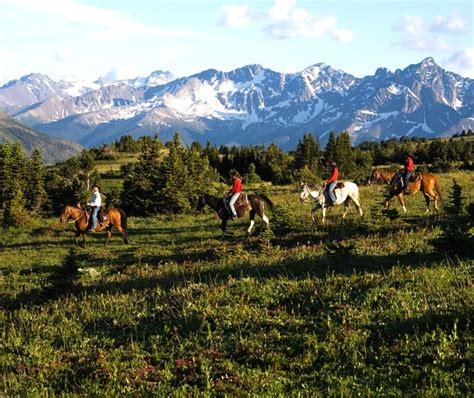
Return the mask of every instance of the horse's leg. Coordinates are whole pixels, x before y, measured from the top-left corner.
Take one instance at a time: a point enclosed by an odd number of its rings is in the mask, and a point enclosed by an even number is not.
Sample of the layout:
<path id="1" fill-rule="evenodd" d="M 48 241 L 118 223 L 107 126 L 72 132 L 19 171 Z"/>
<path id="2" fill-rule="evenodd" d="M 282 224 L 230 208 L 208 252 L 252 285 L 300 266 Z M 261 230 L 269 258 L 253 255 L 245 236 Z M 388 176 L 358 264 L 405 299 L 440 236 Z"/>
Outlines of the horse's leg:
<path id="1" fill-rule="evenodd" d="M 81 232 L 82 238 L 82 243 L 81 247 L 84 248 L 86 247 L 86 234 L 85 232 Z"/>
<path id="2" fill-rule="evenodd" d="M 248 234 L 250 235 L 252 229 L 255 223 L 255 220 L 254 220 L 256 212 L 254 211 L 256 210 L 251 209 L 249 215 L 250 213 L 250 225 L 247 231 Z"/>
<path id="3" fill-rule="evenodd" d="M 265 215 L 263 206 L 262 205 L 261 214 L 259 214 L 264 222 L 265 222 L 268 229 L 269 225 L 269 218 Z"/>
<path id="4" fill-rule="evenodd" d="M 426 203 L 426 208 L 425 213 L 429 213 L 430 209 L 429 206 L 430 208 L 430 195 L 423 191 L 423 193 Z"/>
<path id="5" fill-rule="evenodd" d="M 363 217 L 363 211 L 361 206 L 359 200 L 352 199 L 361 217 L 362 215 Z"/>
<path id="6" fill-rule="evenodd" d="M 324 224 L 325 222 L 326 208 L 324 204 L 322 207 L 322 223 Z"/>
<path id="7" fill-rule="evenodd" d="M 344 201 L 343 206 L 344 204 L 344 210 L 342 218 L 345 219 L 347 213 L 349 209 L 349 198 L 348 198 Z"/>
<path id="8" fill-rule="evenodd" d="M 109 224 L 106 229 L 106 235 L 105 246 L 107 246 L 109 241 L 112 236 L 112 230 L 111 232 L 112 226 Z"/>
<path id="9" fill-rule="evenodd" d="M 404 203 L 403 194 L 401 191 L 397 196 L 400 203 L 402 207 L 404 213 L 407 213 L 407 211 Z"/>
<path id="10" fill-rule="evenodd" d="M 221 239 L 223 239 L 225 236 L 226 227 L 227 221 L 224 219 L 222 219 L 221 225 L 220 227 L 222 231 Z"/>
<path id="11" fill-rule="evenodd" d="M 126 230 L 121 226 L 119 222 L 114 224 L 115 227 L 121 234 L 123 238 L 124 243 L 127 244 L 129 243 L 128 238 L 128 236 Z M 112 236 L 112 232 L 110 232 L 110 236 Z M 110 230 L 112 228 L 111 224 L 110 226 Z"/>
<path id="12" fill-rule="evenodd" d="M 311 212 L 311 216 L 313 224 L 317 221 L 316 220 L 314 214 L 317 211 L 318 207 L 316 206 L 312 208 Z"/>
<path id="13" fill-rule="evenodd" d="M 363 217 L 363 213 L 362 208 L 360 204 L 360 198 L 358 190 L 356 193 L 353 198 L 350 196 L 351 199 L 354 203 L 361 217 L 362 215 Z"/>
<path id="14" fill-rule="evenodd" d="M 82 233 L 78 230 L 75 232 L 74 241 L 76 244 L 76 245 L 80 246 L 80 244 L 78 240 L 78 238 L 81 234 Z"/>

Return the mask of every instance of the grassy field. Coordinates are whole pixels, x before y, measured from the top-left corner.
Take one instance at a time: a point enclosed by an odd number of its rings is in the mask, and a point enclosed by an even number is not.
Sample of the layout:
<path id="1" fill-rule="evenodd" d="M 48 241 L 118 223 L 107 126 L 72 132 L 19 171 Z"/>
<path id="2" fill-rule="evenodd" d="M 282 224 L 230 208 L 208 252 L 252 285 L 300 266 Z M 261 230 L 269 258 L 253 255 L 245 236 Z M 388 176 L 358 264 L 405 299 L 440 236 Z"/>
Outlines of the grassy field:
<path id="1" fill-rule="evenodd" d="M 342 207 L 331 210 L 326 226 L 311 227 L 309 205 L 298 202 L 297 186 L 265 188 L 276 207 L 271 217 L 272 233 L 259 229 L 248 239 L 245 234 L 248 218 L 230 224 L 230 236 L 221 242 L 217 218 L 209 211 L 198 214 L 129 219 L 130 245 L 124 245 L 116 233 L 107 248 L 102 234 L 92 235 L 85 250 L 73 246 L 73 225 L 62 225 L 52 218 L 28 227 L 0 232 L 1 344 L 2 396 L 94 395 L 99 396 L 376 396 L 470 396 L 474 394 L 472 313 L 474 301 L 473 260 L 435 252 L 430 242 L 441 234 L 437 216 L 424 214 L 424 201 L 421 194 L 407 198 L 408 214 L 389 221 L 381 212 L 382 186 L 361 187 L 364 216 L 360 219 L 353 210 L 346 221 L 341 221 Z M 467 203 L 474 201 L 474 174 L 457 172 L 440 178 L 445 198 L 454 176 L 462 186 Z"/>

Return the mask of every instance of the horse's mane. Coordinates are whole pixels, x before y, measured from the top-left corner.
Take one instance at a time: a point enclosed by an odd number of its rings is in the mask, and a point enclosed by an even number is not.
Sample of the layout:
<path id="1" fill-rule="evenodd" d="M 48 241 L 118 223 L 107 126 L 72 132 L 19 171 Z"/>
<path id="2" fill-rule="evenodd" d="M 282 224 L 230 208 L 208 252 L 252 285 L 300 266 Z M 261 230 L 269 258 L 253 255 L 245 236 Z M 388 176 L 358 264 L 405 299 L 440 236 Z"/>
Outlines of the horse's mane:
<path id="1" fill-rule="evenodd" d="M 306 183 L 305 185 L 308 187 L 310 191 L 319 191 L 321 189 L 321 185 L 318 185 L 314 183 Z"/>

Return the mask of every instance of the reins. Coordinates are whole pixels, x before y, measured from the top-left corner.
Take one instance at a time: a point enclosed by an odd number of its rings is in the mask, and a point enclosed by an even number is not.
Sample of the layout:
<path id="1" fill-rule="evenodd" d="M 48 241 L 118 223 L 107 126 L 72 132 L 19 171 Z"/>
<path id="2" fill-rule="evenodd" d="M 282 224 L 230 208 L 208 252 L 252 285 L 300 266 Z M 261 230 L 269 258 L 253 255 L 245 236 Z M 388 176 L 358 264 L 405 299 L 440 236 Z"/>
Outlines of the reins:
<path id="1" fill-rule="evenodd" d="M 80 219 L 85 212 L 85 210 L 82 210 L 82 213 L 76 218 L 71 221 L 68 221 L 69 224 L 75 223 L 76 221 Z"/>

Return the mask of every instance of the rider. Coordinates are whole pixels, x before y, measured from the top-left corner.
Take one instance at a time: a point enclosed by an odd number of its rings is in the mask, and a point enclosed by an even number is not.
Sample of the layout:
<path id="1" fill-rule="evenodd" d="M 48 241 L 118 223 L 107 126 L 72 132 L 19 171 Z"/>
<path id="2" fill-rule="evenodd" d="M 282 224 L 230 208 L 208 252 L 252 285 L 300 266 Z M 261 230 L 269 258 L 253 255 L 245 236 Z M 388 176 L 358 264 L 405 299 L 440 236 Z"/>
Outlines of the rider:
<path id="1" fill-rule="evenodd" d="M 404 161 L 404 167 L 402 171 L 402 182 L 403 186 L 402 187 L 405 194 L 409 194 L 409 180 L 414 171 L 415 167 L 413 159 L 410 155 L 411 154 L 407 154 Z"/>
<path id="2" fill-rule="evenodd" d="M 232 220 L 236 218 L 237 216 L 236 210 L 234 205 L 237 200 L 241 194 L 242 190 L 242 181 L 241 181 L 239 173 L 235 170 L 232 174 L 233 185 L 231 189 L 229 190 L 228 195 L 230 195 L 229 202 L 229 206 L 231 210 L 231 218 Z"/>
<path id="3" fill-rule="evenodd" d="M 338 169 L 336 162 L 332 162 L 331 165 L 331 175 L 327 181 L 325 183 L 326 189 L 329 195 L 331 202 L 329 205 L 333 205 L 336 201 L 337 199 L 334 193 L 334 189 L 336 185 L 338 177 L 339 172 Z"/>
<path id="4" fill-rule="evenodd" d="M 98 218 L 98 213 L 100 208 L 102 204 L 102 201 L 100 193 L 100 189 L 99 185 L 95 184 L 91 187 L 91 188 L 93 192 L 91 199 L 87 206 L 91 206 L 92 210 L 91 219 L 91 225 L 89 231 L 94 231 L 97 226 Z"/>

